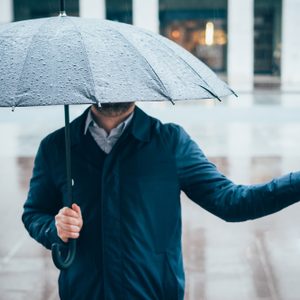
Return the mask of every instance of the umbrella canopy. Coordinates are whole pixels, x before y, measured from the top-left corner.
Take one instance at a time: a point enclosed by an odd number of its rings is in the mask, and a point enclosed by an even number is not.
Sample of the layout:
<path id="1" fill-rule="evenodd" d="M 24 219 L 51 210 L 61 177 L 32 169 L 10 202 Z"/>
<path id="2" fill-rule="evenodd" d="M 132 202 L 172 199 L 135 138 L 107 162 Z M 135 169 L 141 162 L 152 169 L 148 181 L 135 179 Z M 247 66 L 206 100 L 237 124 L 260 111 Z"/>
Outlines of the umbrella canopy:
<path id="1" fill-rule="evenodd" d="M 54 17 L 16 22 L 0 26 L 0 106 L 16 107 L 21 106 L 33 106 L 67 104 L 89 104 L 113 102 L 180 100 L 211 98 L 219 98 L 232 94 L 232 90 L 198 59 L 178 45 L 164 37 L 131 25 L 106 20 L 86 19 L 75 17 L 60 16 Z"/>

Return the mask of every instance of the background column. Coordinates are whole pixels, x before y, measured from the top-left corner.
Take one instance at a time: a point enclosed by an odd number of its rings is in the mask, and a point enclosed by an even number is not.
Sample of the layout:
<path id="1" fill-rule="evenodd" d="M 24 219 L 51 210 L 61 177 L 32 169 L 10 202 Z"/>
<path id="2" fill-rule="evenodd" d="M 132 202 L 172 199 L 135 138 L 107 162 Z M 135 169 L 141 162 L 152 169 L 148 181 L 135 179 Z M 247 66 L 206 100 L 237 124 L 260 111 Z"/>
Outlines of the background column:
<path id="1" fill-rule="evenodd" d="M 12 22 L 14 18 L 13 13 L 13 0 L 1 0 L 0 7 L 0 23 L 5 23 Z"/>
<path id="2" fill-rule="evenodd" d="M 160 32 L 159 31 L 159 0 L 133 0 L 133 24 L 139 27 L 141 27 L 152 31 L 156 33 Z"/>
<path id="3" fill-rule="evenodd" d="M 254 71 L 254 0 L 228 0 L 228 77 L 229 85 L 238 92 L 241 91 L 250 91 L 253 89 Z"/>
<path id="4" fill-rule="evenodd" d="M 79 11 L 80 17 L 96 18 L 105 19 L 106 17 L 106 9 L 105 0 L 80 0 L 79 3 Z"/>
<path id="5" fill-rule="evenodd" d="M 300 0 L 283 0 L 282 5 L 282 43 L 282 64 L 281 68 L 282 72 L 282 89 L 288 91 L 300 91 L 300 50 L 299 28 L 298 24 L 299 22 Z"/>

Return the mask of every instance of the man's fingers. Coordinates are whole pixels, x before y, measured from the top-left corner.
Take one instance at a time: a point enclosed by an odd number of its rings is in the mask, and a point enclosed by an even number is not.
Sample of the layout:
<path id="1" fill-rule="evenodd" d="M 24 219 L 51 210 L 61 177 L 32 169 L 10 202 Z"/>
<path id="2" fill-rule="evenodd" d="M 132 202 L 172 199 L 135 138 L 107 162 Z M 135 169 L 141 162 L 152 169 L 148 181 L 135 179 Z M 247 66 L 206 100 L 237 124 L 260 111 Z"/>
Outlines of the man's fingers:
<path id="1" fill-rule="evenodd" d="M 57 229 L 57 233 L 61 240 L 65 242 L 67 242 L 69 238 L 76 239 L 79 237 L 79 233 L 81 229 L 83 224 L 80 207 L 76 204 L 73 204 L 71 208 L 66 207 L 62 208 L 59 212 L 55 217 L 55 224 Z"/>
<path id="2" fill-rule="evenodd" d="M 69 238 L 76 239 L 79 237 L 79 233 L 72 232 L 60 231 L 59 233 L 58 231 L 58 236 L 64 241 Z"/>
<path id="3" fill-rule="evenodd" d="M 57 222 L 66 224 L 71 225 L 73 225 L 81 227 L 82 223 L 82 220 L 80 218 L 76 218 L 70 217 L 63 215 L 57 215 L 55 218 Z"/>
<path id="4" fill-rule="evenodd" d="M 65 242 L 67 242 L 69 238 L 76 239 L 79 237 L 79 233 L 70 232 L 62 231 L 63 230 L 58 230 L 58 235 L 60 238 L 61 239 Z"/>
<path id="5" fill-rule="evenodd" d="M 56 224 L 57 232 L 57 233 L 60 238 L 61 239 L 65 242 L 67 242 L 69 238 L 76 239 L 79 237 L 79 232 L 75 232 L 67 230 L 64 230 L 62 226 L 60 225 L 62 224 Z"/>
<path id="6" fill-rule="evenodd" d="M 62 223 L 58 223 L 56 224 L 57 226 L 58 227 L 64 231 L 68 232 L 72 232 L 79 233 L 80 231 L 80 227 L 75 225 L 71 225 Z"/>
<path id="7" fill-rule="evenodd" d="M 79 215 L 80 217 L 81 215 L 81 210 L 79 206 L 75 203 L 73 204 L 72 205 L 72 209 L 76 211 Z"/>
<path id="8" fill-rule="evenodd" d="M 66 207 L 62 208 L 59 212 L 59 214 L 61 214 L 67 216 L 76 218 L 80 217 L 80 214 L 79 214 L 74 210 L 70 208 Z"/>

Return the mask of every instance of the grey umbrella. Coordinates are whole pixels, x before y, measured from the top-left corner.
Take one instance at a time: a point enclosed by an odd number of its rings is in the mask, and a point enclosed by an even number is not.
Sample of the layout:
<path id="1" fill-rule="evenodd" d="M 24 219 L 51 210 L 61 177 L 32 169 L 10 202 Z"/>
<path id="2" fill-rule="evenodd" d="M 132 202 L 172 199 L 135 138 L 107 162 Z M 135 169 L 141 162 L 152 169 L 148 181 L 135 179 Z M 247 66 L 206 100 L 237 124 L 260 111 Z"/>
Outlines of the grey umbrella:
<path id="1" fill-rule="evenodd" d="M 16 22 L 0 26 L 0 60 L 1 84 L 5 84 L 5 89 L 1 89 L 0 100 L 0 106 L 24 106 L 70 104 L 80 104 L 113 102 L 179 100 L 184 100 L 210 98 L 218 98 L 231 94 L 231 89 L 197 58 L 170 40 L 154 33 L 126 24 L 106 20 L 86 19 L 75 17 L 53 17 L 48 18 Z"/>
<path id="2" fill-rule="evenodd" d="M 0 106 L 5 107 L 37 106 L 48 105 L 65 105 L 67 174 L 68 186 L 68 203 L 64 203 L 67 207 L 72 205 L 71 192 L 70 142 L 69 131 L 69 104 L 98 104 L 110 102 L 153 101 L 170 101 L 215 98 L 219 98 L 235 93 L 205 65 L 198 59 L 178 45 L 159 35 L 130 25 L 105 20 L 89 19 L 74 17 L 67 17 L 64 12 L 64 1 L 61 0 L 61 14 L 57 17 L 37 19 L 11 23 L 0 26 Z M 52 254 L 55 265 L 60 269 L 69 267 L 75 257 L 75 240 L 71 240 L 67 257 L 63 258 L 58 244 L 52 245 Z"/>

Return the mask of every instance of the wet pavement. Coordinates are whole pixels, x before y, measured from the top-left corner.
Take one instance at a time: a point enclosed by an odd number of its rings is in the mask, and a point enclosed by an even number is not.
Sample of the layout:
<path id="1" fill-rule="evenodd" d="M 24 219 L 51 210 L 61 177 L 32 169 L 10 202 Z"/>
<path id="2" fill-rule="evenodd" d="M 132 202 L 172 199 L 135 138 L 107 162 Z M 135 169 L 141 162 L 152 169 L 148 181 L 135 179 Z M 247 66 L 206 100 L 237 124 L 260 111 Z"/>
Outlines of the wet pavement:
<path id="1" fill-rule="evenodd" d="M 183 219 L 183 245 L 186 276 L 186 300 L 300 300 L 300 204 L 294 205 L 278 213 L 258 220 L 240 223 L 227 223 L 213 216 L 182 195 Z M 229 99 L 221 103 L 210 101 L 179 103 L 174 106 L 168 103 L 139 105 L 150 114 L 158 117 L 165 122 L 173 122 L 181 124 L 197 142 L 211 160 L 231 179 L 237 183 L 246 184 L 263 182 L 291 171 L 300 170 L 300 94 L 281 94 L 276 91 L 260 91 L 253 94 L 243 94 L 237 99 Z M 13 113 L 7 109 L 0 110 L 0 134 L 1 138 L 0 157 L 0 225 L 0 300 L 30 299 L 35 300 L 57 300 L 57 271 L 53 266 L 49 253 L 28 236 L 24 229 L 20 219 L 34 157 L 39 141 L 49 132 L 63 125 L 63 107 L 52 108 L 20 108 Z M 79 115 L 85 107 L 78 106 L 71 109 L 73 117 Z"/>

